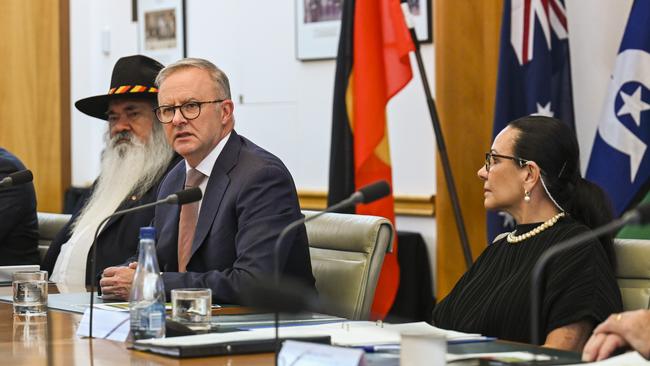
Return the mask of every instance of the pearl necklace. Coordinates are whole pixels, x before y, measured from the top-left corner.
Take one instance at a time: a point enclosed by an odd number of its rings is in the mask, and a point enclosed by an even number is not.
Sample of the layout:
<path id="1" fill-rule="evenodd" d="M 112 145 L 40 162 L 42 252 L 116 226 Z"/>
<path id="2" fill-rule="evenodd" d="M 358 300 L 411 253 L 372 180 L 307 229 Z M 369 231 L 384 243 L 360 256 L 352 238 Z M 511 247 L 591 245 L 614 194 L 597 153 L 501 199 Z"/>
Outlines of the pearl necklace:
<path id="1" fill-rule="evenodd" d="M 565 216 L 565 212 L 560 212 L 545 222 L 541 224 L 535 228 L 527 232 L 520 235 L 515 235 L 516 230 L 511 232 L 507 236 L 507 243 L 516 243 L 530 238 L 549 228 L 555 224 L 560 218 Z"/>

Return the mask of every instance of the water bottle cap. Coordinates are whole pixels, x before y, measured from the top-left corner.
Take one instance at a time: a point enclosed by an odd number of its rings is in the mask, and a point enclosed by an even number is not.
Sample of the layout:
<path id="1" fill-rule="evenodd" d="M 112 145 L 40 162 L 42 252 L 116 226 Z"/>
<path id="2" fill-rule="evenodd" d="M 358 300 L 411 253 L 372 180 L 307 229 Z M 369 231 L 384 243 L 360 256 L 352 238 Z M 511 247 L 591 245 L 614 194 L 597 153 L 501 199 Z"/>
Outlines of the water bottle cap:
<path id="1" fill-rule="evenodd" d="M 156 232 L 155 227 L 141 227 L 140 230 L 140 239 L 151 239 L 155 240 L 155 238 Z"/>

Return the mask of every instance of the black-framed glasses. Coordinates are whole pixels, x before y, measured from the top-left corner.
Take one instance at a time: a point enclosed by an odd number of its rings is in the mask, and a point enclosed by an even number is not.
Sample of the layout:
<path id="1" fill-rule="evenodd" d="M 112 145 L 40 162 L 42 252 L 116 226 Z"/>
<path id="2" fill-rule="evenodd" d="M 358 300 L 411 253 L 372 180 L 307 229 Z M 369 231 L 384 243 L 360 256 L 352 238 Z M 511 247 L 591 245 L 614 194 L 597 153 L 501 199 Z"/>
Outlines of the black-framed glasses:
<path id="1" fill-rule="evenodd" d="M 199 117 L 201 111 L 201 107 L 203 104 L 220 103 L 226 100 L 224 99 L 217 99 L 219 100 L 205 101 L 190 101 L 176 106 L 166 105 L 160 106 L 154 109 L 154 111 L 159 121 L 166 124 L 172 122 L 177 108 L 179 109 L 183 117 L 187 120 L 191 120 L 195 119 Z"/>
<path id="2" fill-rule="evenodd" d="M 525 165 L 529 160 L 513 156 L 504 155 L 496 154 L 491 152 L 487 152 L 486 154 L 485 152 L 485 167 L 487 172 L 491 171 L 490 170 L 491 165 L 495 163 L 494 158 L 500 158 L 512 160 L 518 163 L 520 167 L 526 166 Z"/>

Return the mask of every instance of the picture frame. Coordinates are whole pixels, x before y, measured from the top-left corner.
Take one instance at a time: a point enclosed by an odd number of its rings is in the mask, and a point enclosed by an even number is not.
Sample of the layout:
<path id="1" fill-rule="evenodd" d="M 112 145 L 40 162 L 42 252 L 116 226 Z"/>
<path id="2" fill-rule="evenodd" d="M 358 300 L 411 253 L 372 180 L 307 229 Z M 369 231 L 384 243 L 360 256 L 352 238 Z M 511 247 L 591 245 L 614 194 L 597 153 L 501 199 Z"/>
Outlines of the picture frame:
<path id="1" fill-rule="evenodd" d="M 301 61 L 332 59 L 336 57 L 340 31 L 343 0 L 295 0 L 296 48 L 296 58 Z M 418 41 L 422 43 L 432 43 L 432 21 L 431 0 L 406 0 L 410 7 Z"/>
<path id="2" fill-rule="evenodd" d="M 169 64 L 186 57 L 185 7 L 185 0 L 135 0 L 137 9 L 138 47 L 139 52 L 156 60 L 165 65 Z"/>

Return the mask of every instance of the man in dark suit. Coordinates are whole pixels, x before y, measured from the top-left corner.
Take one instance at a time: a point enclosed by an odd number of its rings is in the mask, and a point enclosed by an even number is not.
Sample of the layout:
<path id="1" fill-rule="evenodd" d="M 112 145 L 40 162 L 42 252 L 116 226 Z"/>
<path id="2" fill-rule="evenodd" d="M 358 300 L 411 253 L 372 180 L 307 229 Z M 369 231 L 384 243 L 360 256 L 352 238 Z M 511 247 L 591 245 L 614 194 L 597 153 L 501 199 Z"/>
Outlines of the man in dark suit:
<path id="1" fill-rule="evenodd" d="M 0 265 L 39 264 L 38 244 L 38 223 L 36 209 L 36 200 L 34 186 L 30 183 L 18 185 L 7 188 L 0 188 Z M 26 168 L 18 158 L 3 148 L 0 148 L 0 181 L 10 174 Z"/>
<path id="2" fill-rule="evenodd" d="M 293 179 L 284 164 L 276 157 L 235 132 L 233 108 L 227 76 L 209 61 L 198 59 L 184 59 L 163 69 L 157 77 L 157 84 L 160 88 L 157 116 L 164 126 L 168 141 L 185 160 L 172 170 L 161 185 L 159 198 L 189 186 L 199 186 L 203 192 L 203 199 L 194 205 L 157 207 L 155 215 L 155 226 L 158 232 L 157 253 L 166 291 L 183 287 L 208 287 L 212 289 L 214 301 L 225 303 L 237 303 L 242 290 L 249 281 L 272 277 L 275 262 L 274 243 L 280 232 L 285 226 L 302 216 Z M 281 244 L 278 257 L 281 274 L 303 282 L 307 287 L 315 291 L 305 228 L 303 224 Z M 103 294 L 124 299 L 128 297 L 136 265 L 132 264 L 128 267 L 113 267 L 105 270 L 101 282 Z"/>
<path id="3" fill-rule="evenodd" d="M 51 244 L 42 267 L 51 272 L 51 279 L 60 285 L 79 286 L 83 288 L 105 268 L 122 263 L 137 252 L 139 227 L 150 225 L 154 214 L 153 208 L 112 219 L 105 224 L 98 237 L 96 274 L 91 274 L 90 251 L 95 231 L 101 220 L 116 211 L 155 201 L 159 184 L 166 172 L 180 159 L 166 142 L 164 133 L 152 110 L 157 104 L 157 90 L 154 86 L 155 78 L 162 65 L 153 59 L 139 55 L 119 59 L 114 67 L 110 88 L 107 94 L 81 99 L 75 103 L 76 108 L 87 115 L 108 121 L 108 130 L 100 175 L 93 185 L 91 194 L 85 201 L 83 207 L 58 234 Z"/>

